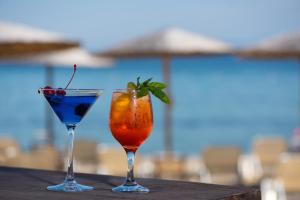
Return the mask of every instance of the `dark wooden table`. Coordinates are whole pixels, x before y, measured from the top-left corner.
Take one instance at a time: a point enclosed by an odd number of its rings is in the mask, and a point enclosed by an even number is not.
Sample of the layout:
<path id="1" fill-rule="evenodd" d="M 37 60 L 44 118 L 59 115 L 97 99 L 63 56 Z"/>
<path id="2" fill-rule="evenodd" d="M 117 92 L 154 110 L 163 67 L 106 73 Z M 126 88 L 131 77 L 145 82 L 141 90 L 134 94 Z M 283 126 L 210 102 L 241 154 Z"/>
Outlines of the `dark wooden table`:
<path id="1" fill-rule="evenodd" d="M 147 194 L 123 194 L 111 192 L 111 188 L 123 182 L 123 178 L 111 176 L 86 174 L 77 174 L 77 179 L 79 183 L 90 185 L 95 187 L 94 191 L 75 193 L 51 192 L 46 190 L 46 186 L 59 183 L 64 179 L 64 172 L 59 172 L 36 170 L 17 168 L 0 167 L 0 200 L 74 200 L 98 200 L 103 199 L 107 200 L 114 199 L 137 199 L 146 200 L 150 199 L 161 200 L 159 199 L 168 200 L 168 199 L 177 200 L 182 199 L 187 200 L 191 199 L 208 200 L 257 200 L 261 199 L 259 190 L 249 188 L 225 186 L 188 182 L 172 181 L 153 179 L 138 179 L 139 183 L 149 188 L 151 192 Z"/>

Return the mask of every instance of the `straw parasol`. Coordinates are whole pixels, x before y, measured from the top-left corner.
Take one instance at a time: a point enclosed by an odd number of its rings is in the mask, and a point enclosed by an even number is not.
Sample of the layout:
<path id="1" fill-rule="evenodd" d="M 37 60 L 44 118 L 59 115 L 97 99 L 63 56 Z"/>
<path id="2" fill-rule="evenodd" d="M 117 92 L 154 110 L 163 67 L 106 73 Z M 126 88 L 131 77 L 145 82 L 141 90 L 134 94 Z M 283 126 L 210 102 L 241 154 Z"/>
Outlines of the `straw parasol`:
<path id="1" fill-rule="evenodd" d="M 231 50 L 229 46 L 226 44 L 217 40 L 193 33 L 177 28 L 168 28 L 161 31 L 155 32 L 120 44 L 98 54 L 102 56 L 109 56 L 117 58 L 125 58 L 148 57 L 157 57 L 161 58 L 162 62 L 163 77 L 165 82 L 168 83 L 167 92 L 171 98 L 170 62 L 172 56 L 195 56 L 218 55 L 228 54 Z M 165 122 L 164 133 L 165 134 L 164 143 L 166 152 L 172 152 L 172 134 L 171 105 L 167 105 L 164 118 Z"/>
<path id="2" fill-rule="evenodd" d="M 65 39 L 61 35 L 43 30 L 20 24 L 0 21 L 0 59 L 18 56 L 30 53 L 50 51 L 55 50 L 64 49 L 72 47 L 79 46 L 79 43 L 74 41 Z"/>
<path id="3" fill-rule="evenodd" d="M 296 32 L 294 33 L 288 33 L 280 35 L 275 36 L 265 40 L 251 47 L 244 49 L 237 53 L 239 55 L 248 58 L 261 58 L 265 59 L 272 58 L 284 59 L 289 58 L 300 58 L 300 32 Z"/>

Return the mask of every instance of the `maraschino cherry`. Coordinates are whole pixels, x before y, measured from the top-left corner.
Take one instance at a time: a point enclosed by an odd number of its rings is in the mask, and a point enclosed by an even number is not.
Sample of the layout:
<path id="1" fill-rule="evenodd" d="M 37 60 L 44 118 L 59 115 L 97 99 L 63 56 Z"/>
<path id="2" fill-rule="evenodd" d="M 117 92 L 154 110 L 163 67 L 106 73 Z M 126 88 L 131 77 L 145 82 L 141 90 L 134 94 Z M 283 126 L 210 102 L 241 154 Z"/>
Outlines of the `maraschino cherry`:
<path id="1" fill-rule="evenodd" d="M 43 91 L 44 94 L 47 95 L 54 95 L 55 94 L 55 90 L 53 89 L 51 88 L 53 87 L 47 86 L 46 86 Z"/>
<path id="2" fill-rule="evenodd" d="M 51 87 L 50 86 L 46 86 L 43 90 L 43 94 L 46 95 L 56 95 L 54 94 L 61 96 L 62 96 L 66 95 L 66 91 L 65 91 L 68 87 L 72 81 L 74 77 L 76 70 L 77 67 L 75 63 L 74 65 L 73 72 L 72 76 L 67 85 L 63 90 L 63 88 L 59 88 L 56 90 L 55 90 Z"/>
<path id="3" fill-rule="evenodd" d="M 59 87 L 56 91 L 56 95 L 61 95 L 62 96 L 66 95 L 66 93 L 64 89 L 60 88 Z"/>

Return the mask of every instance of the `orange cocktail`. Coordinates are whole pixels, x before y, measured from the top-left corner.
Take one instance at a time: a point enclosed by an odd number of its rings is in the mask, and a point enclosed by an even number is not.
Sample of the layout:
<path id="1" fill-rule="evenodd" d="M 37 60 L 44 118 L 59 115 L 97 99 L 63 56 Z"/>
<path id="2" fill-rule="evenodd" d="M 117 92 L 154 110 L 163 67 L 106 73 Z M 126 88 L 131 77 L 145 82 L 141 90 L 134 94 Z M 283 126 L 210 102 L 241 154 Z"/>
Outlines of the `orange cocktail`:
<path id="1" fill-rule="evenodd" d="M 146 193 L 150 191 L 149 189 L 137 183 L 134 178 L 134 167 L 135 153 L 139 147 L 148 137 L 152 131 L 153 123 L 152 105 L 151 102 L 150 93 L 168 105 L 171 101 L 163 90 L 167 87 L 164 83 L 156 82 L 152 82 L 152 77 L 142 82 L 140 81 L 140 77 L 138 77 L 136 83 L 132 82 L 127 82 L 127 89 L 123 90 L 115 90 L 112 96 L 109 126 L 110 124 L 110 129 L 114 137 L 123 147 L 126 152 L 128 167 L 125 183 L 119 186 L 112 188 L 112 192 L 131 192 Z"/>
<path id="2" fill-rule="evenodd" d="M 109 125 L 110 125 L 110 129 L 115 139 L 122 145 L 126 152 L 132 152 L 134 153 L 150 134 L 153 126 L 153 121 L 151 99 L 149 94 L 143 97 L 137 98 L 136 91 L 132 90 L 116 90 L 113 94 L 111 104 L 110 116 L 110 120 Z"/>

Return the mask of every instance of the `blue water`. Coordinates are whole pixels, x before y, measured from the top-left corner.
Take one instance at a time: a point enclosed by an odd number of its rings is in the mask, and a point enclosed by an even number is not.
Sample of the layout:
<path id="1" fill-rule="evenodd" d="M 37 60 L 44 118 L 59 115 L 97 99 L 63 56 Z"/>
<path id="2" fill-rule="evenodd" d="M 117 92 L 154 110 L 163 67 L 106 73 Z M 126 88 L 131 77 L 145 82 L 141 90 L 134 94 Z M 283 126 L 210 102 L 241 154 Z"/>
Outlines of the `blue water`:
<path id="1" fill-rule="evenodd" d="M 173 94 L 173 125 L 174 147 L 175 151 L 183 153 L 197 153 L 207 145 L 224 145 L 233 144 L 239 146 L 244 150 L 249 150 L 254 136 L 262 134 L 277 134 L 289 139 L 294 128 L 299 125 L 299 63 L 292 60 L 281 61 L 271 60 L 266 61 L 244 60 L 232 57 L 209 57 L 205 58 L 176 58 L 172 60 L 171 81 L 171 87 Z M 0 135 L 8 135 L 16 138 L 23 148 L 28 148 L 36 139 L 38 135 L 44 128 L 45 100 L 42 95 L 38 95 L 37 89 L 45 85 L 45 69 L 39 66 L 12 65 L 2 64 L 0 68 L 0 90 L 2 94 L 0 98 Z M 125 88 L 127 82 L 135 80 L 138 75 L 145 79 L 153 76 L 155 81 L 162 81 L 161 62 L 157 59 L 137 59 L 133 60 L 121 60 L 116 62 L 113 68 L 103 69 L 84 69 L 79 67 L 74 80 L 71 85 L 72 88 L 105 88 L 104 94 L 100 97 L 81 122 L 76 131 L 76 138 L 89 138 L 104 143 L 118 145 L 109 131 L 108 120 L 111 96 L 114 88 Z M 154 127 L 151 137 L 139 148 L 143 152 L 155 152 L 163 149 L 163 115 L 164 105 L 153 97 Z M 72 68 L 57 68 L 55 72 L 55 87 L 64 87 L 72 74 Z M 61 148 L 65 143 L 66 133 L 64 125 L 55 116 L 56 143 Z"/>
<path id="2" fill-rule="evenodd" d="M 52 95 L 45 95 L 45 97 L 49 103 L 55 113 L 62 123 L 66 124 L 67 125 L 75 125 L 80 122 L 90 108 L 95 102 L 97 98 L 97 96 L 72 96 Z"/>

